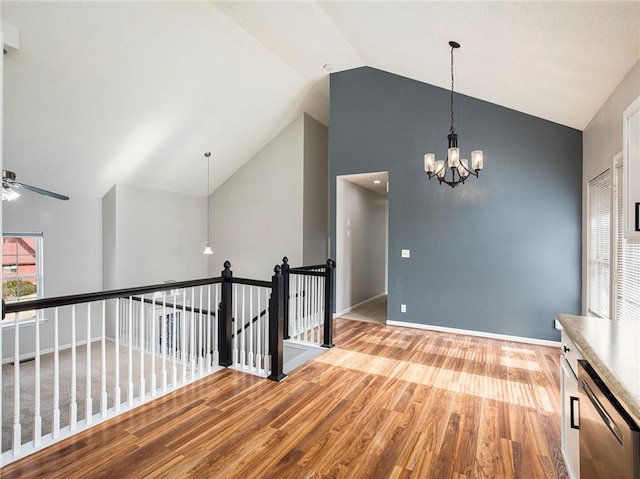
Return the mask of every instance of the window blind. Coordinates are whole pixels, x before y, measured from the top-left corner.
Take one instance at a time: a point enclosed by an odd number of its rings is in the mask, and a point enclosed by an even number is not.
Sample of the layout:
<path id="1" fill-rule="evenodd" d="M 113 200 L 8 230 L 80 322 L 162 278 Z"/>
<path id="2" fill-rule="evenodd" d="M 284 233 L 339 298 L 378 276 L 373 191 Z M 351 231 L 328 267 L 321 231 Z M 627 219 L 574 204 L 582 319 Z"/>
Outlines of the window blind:
<path id="1" fill-rule="evenodd" d="M 620 161 L 616 166 L 616 186 L 615 190 L 616 202 L 616 218 L 617 222 L 615 243 L 616 249 L 614 275 L 614 318 L 624 321 L 635 321 L 640 322 L 640 243 L 631 243 L 624 239 L 623 230 L 623 196 L 622 192 L 623 178 L 623 165 Z"/>
<path id="2" fill-rule="evenodd" d="M 608 170 L 588 183 L 589 216 L 588 220 L 589 228 L 589 236 L 587 257 L 588 279 L 588 309 L 590 313 L 605 318 L 610 318 L 610 285 L 611 229 L 611 174 Z"/>

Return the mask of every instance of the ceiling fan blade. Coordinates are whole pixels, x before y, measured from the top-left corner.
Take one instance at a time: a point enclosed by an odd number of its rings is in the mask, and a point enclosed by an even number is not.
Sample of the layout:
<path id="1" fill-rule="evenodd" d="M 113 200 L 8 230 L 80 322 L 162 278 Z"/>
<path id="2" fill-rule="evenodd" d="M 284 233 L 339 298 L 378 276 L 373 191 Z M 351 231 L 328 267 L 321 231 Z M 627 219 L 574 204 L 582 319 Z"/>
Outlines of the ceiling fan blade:
<path id="1" fill-rule="evenodd" d="M 53 192 L 19 182 L 11 182 L 11 184 L 39 194 L 52 197 L 61 200 L 69 200 L 69 197 Z"/>

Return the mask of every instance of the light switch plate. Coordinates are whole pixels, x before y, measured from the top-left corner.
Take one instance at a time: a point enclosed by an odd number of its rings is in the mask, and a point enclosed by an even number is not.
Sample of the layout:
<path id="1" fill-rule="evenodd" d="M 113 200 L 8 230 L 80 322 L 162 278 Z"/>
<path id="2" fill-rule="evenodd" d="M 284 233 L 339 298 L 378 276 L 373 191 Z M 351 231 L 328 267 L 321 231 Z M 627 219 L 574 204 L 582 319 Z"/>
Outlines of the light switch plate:
<path id="1" fill-rule="evenodd" d="M 401 253 L 401 257 L 404 258 L 410 258 L 410 250 L 408 249 L 402 249 Z"/>
<path id="2" fill-rule="evenodd" d="M 402 313 L 406 313 L 406 304 L 401 304 L 401 311 Z"/>

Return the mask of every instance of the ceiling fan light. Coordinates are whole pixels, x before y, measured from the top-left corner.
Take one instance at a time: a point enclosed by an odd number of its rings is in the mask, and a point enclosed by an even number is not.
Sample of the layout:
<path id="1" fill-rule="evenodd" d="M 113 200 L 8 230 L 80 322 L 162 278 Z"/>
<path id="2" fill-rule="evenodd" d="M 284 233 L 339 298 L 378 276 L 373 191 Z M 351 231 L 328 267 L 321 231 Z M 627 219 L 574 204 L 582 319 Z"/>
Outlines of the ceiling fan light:
<path id="1" fill-rule="evenodd" d="M 2 190 L 2 201 L 11 201 L 19 197 L 20 195 L 18 192 L 13 189 L 9 187 L 3 187 Z"/>

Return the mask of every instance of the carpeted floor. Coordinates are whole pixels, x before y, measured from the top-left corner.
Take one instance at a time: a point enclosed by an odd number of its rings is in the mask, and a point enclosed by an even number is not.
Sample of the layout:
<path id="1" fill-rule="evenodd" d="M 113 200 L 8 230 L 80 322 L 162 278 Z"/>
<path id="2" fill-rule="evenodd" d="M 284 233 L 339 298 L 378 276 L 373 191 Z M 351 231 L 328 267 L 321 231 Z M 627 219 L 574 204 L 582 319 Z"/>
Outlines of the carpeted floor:
<path id="1" fill-rule="evenodd" d="M 349 312 L 339 316 L 344 319 L 376 323 L 381 324 L 386 324 L 387 316 L 387 296 L 385 295 L 355 308 Z"/>

